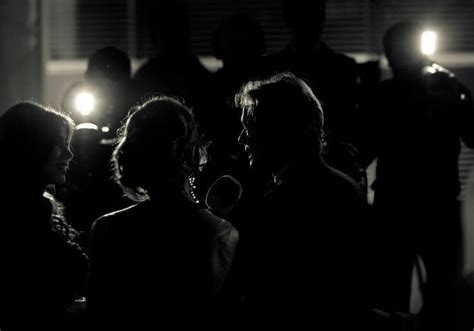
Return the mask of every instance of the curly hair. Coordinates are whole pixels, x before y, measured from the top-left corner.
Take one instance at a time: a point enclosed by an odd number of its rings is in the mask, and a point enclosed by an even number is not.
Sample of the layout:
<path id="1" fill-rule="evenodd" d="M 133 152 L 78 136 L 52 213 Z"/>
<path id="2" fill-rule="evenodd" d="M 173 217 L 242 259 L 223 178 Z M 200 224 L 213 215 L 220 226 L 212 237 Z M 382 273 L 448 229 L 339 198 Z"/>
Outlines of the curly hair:
<path id="1" fill-rule="evenodd" d="M 131 109 L 123 127 L 119 131 L 118 141 L 112 156 L 112 163 L 115 180 L 122 188 L 127 197 L 135 201 L 142 201 L 150 198 L 150 194 L 164 188 L 177 190 L 186 197 L 186 191 L 187 179 L 197 173 L 206 159 L 206 152 L 201 140 L 196 123 L 190 109 L 177 99 L 166 96 L 158 96 L 152 98 L 141 105 Z"/>

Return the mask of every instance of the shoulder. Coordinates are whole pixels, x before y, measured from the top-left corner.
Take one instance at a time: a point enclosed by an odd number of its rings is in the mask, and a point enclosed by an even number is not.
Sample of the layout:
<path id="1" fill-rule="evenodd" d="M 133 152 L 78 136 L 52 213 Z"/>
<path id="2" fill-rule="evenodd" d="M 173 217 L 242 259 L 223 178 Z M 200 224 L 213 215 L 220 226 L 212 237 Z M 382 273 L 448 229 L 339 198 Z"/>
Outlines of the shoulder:
<path id="1" fill-rule="evenodd" d="M 439 88 L 439 89 L 448 87 L 456 91 L 467 90 L 461 83 L 457 78 L 455 74 L 446 68 L 436 63 L 432 63 L 432 64 L 424 68 L 424 76 L 427 81 L 427 83 L 431 84 L 433 88 Z"/>
<path id="2" fill-rule="evenodd" d="M 350 200 L 356 203 L 361 205 L 365 205 L 365 197 L 359 185 L 349 176 L 338 170 L 327 165 L 325 166 L 328 177 L 329 184 L 333 189 L 332 191 L 338 195 L 341 200 Z"/>
<path id="3" fill-rule="evenodd" d="M 134 217 L 142 208 L 139 203 L 126 208 L 109 213 L 104 215 L 100 217 L 92 224 L 91 231 L 93 233 L 103 233 L 107 231 L 111 227 L 122 222 L 126 222 L 130 219 Z"/>
<path id="4" fill-rule="evenodd" d="M 153 73 L 159 69 L 159 64 L 155 59 L 151 58 L 141 65 L 133 76 L 133 79 L 139 81 L 151 75 L 153 75 Z"/>
<path id="5" fill-rule="evenodd" d="M 331 59 L 333 62 L 337 62 L 338 64 L 347 67 L 357 68 L 357 63 L 353 58 L 346 55 L 342 53 L 336 51 L 329 47 L 324 43 L 322 43 L 321 46 L 321 52 Z"/>
<path id="6" fill-rule="evenodd" d="M 237 237 L 238 239 L 238 234 L 237 230 L 233 227 L 231 223 L 225 220 L 214 215 L 207 209 L 202 208 L 195 211 L 200 221 L 204 228 L 208 230 L 215 238 L 224 237 Z"/>
<path id="7" fill-rule="evenodd" d="M 211 246 L 215 248 L 219 253 L 221 263 L 224 263 L 228 270 L 236 248 L 239 241 L 239 232 L 233 227 L 231 223 L 212 214 L 206 209 L 201 209 L 197 211 L 200 218 L 206 223 L 210 240 Z"/>

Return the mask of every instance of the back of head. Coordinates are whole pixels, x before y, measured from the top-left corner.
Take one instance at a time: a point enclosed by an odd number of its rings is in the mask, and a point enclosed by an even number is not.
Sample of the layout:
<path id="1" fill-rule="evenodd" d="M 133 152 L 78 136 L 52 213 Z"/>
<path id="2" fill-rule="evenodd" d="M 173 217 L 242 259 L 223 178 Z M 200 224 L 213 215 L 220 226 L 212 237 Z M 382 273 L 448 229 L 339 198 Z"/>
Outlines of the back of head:
<path id="1" fill-rule="evenodd" d="M 233 15 L 224 19 L 218 27 L 214 35 L 213 46 L 213 51 L 216 58 L 223 60 L 224 65 L 231 64 L 237 64 L 248 60 L 252 60 L 265 53 L 266 49 L 264 32 L 258 21 L 253 17 L 247 14 L 242 13 Z"/>
<path id="2" fill-rule="evenodd" d="M 284 0 L 284 16 L 286 24 L 293 34 L 294 42 L 302 46 L 308 45 L 308 47 L 314 46 L 320 41 L 325 19 L 326 1 L 324 0 Z"/>
<path id="3" fill-rule="evenodd" d="M 249 134 L 256 136 L 257 145 L 261 145 L 262 153 L 271 161 L 275 159 L 298 155 L 312 155 L 319 154 L 322 146 L 323 122 L 323 115 L 321 105 L 308 85 L 301 79 L 290 73 L 282 73 L 263 80 L 251 81 L 245 85 L 237 97 L 238 104 L 244 111 L 242 121 L 254 122 L 256 126 L 247 127 Z"/>
<path id="4" fill-rule="evenodd" d="M 180 55 L 187 54 L 189 45 L 190 33 L 190 29 L 185 2 L 181 0 L 159 0 L 152 3 L 150 10 L 148 19 L 152 42 L 158 55 Z"/>
<path id="5" fill-rule="evenodd" d="M 7 110 L 0 119 L 0 152 L 2 155 L 2 161 L 0 164 L 0 175 L 3 182 L 7 181 L 11 184 L 38 180 L 41 167 L 48 159 L 55 143 L 59 136 L 60 129 L 65 128 L 69 137 L 71 136 L 73 123 L 70 118 L 53 110 L 32 102 L 20 102 Z"/>
<path id="6" fill-rule="evenodd" d="M 86 73 L 86 79 L 92 80 L 101 79 L 106 79 L 114 81 L 118 81 L 129 80 L 131 73 L 131 63 L 128 54 L 115 47 L 106 47 L 98 50 L 91 55 L 88 60 L 88 65 Z"/>
<path id="7" fill-rule="evenodd" d="M 427 57 L 421 53 L 421 47 L 420 47 L 422 28 L 418 23 L 406 21 L 398 23 L 388 28 L 383 37 L 383 48 L 390 65 L 395 74 L 407 72 L 420 69 L 427 61 Z"/>
<path id="8" fill-rule="evenodd" d="M 129 197 L 137 201 L 144 200 L 156 193 L 165 190 L 171 195 L 175 193 L 184 194 L 187 178 L 197 172 L 204 156 L 204 150 L 201 144 L 196 124 L 189 108 L 179 101 L 170 97 L 155 97 L 132 110 L 119 134 L 118 144 L 113 154 L 113 159 L 116 179 Z"/>

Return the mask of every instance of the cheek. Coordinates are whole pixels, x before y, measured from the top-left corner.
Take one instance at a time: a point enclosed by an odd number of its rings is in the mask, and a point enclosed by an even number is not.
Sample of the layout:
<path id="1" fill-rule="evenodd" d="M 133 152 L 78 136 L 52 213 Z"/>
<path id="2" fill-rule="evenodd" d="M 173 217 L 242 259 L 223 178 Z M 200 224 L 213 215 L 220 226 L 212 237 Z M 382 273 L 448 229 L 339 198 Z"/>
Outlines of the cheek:
<path id="1" fill-rule="evenodd" d="M 61 155 L 61 152 L 59 148 L 58 147 L 54 147 L 50 154 L 48 159 L 47 162 L 48 164 L 52 165 L 56 164 L 59 160 Z"/>
<path id="2" fill-rule="evenodd" d="M 51 152 L 42 169 L 43 169 L 43 175 L 49 180 L 50 180 L 58 174 L 58 171 L 57 166 L 60 156 L 60 152 L 58 148 L 54 148 Z"/>

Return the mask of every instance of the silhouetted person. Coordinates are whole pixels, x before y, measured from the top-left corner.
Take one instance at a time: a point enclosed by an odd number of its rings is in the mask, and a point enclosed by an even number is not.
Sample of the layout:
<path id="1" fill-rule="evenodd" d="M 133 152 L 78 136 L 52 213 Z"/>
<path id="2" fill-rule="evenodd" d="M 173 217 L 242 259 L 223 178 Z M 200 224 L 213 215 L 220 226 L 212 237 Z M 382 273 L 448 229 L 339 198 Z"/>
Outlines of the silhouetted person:
<path id="1" fill-rule="evenodd" d="M 267 73 L 277 73 L 283 71 L 290 71 L 306 80 L 316 96 L 321 102 L 324 107 L 326 143 L 323 153 L 328 164 L 349 175 L 359 182 L 363 183 L 364 179 L 358 163 L 358 154 L 352 144 L 352 140 L 354 113 L 357 102 L 357 76 L 358 70 L 356 62 L 352 59 L 331 49 L 321 38 L 325 19 L 326 1 L 316 0 L 284 0 L 284 18 L 291 34 L 291 41 L 285 49 L 277 53 L 262 58 L 262 72 Z"/>
<path id="2" fill-rule="evenodd" d="M 215 86 L 215 93 L 213 97 L 218 99 L 218 110 L 221 123 L 216 143 L 211 156 L 211 162 L 215 160 L 217 167 L 224 168 L 224 170 L 240 177 L 247 167 L 247 157 L 242 146 L 238 144 L 237 139 L 241 131 L 240 112 L 235 107 L 234 97 L 244 83 L 255 76 L 257 61 L 266 51 L 264 32 L 259 23 L 253 16 L 241 13 L 224 18 L 215 31 L 213 41 L 213 51 L 216 58 L 222 60 L 223 66 L 214 74 Z"/>
<path id="3" fill-rule="evenodd" d="M 290 73 L 282 73 L 264 80 L 251 81 L 244 86 L 238 97 L 242 113 L 243 132 L 239 138 L 249 152 L 252 167 L 256 172 L 255 186 L 251 189 L 253 196 L 253 207 L 249 207 L 246 224 L 242 224 L 241 238 L 243 244 L 238 248 L 239 268 L 244 268 L 243 303 L 242 309 L 245 322 L 269 329 L 279 326 L 288 329 L 327 327 L 334 330 L 342 330 L 350 327 L 364 327 L 368 312 L 365 257 L 363 247 L 366 243 L 364 217 L 366 206 L 363 194 L 352 179 L 327 165 L 321 157 L 323 138 L 323 109 L 307 84 Z"/>
<path id="4" fill-rule="evenodd" d="M 121 198 L 122 194 L 113 181 L 109 163 L 117 130 L 131 107 L 138 102 L 139 96 L 136 84 L 130 80 L 131 70 L 131 64 L 128 54 L 114 47 L 105 47 L 96 51 L 89 57 L 87 70 L 84 75 L 84 81 L 76 83 L 68 89 L 64 96 L 62 107 L 70 113 L 78 124 L 71 144 L 76 157 L 72 163 L 67 185 L 59 189 L 58 193 L 70 212 L 70 222 L 76 227 L 84 231 L 83 239 L 87 242 L 90 227 L 93 221 L 101 215 L 126 206 Z"/>
<path id="5" fill-rule="evenodd" d="M 381 253 L 378 264 L 380 269 L 378 294 L 380 307 L 390 311 L 408 311 L 413 266 L 417 254 L 421 256 L 427 270 L 427 283 L 423 294 L 424 304 L 422 313 L 427 330 L 441 329 L 445 330 L 453 328 L 454 299 L 453 287 L 462 269 L 460 216 L 458 196 L 460 189 L 458 170 L 458 161 L 461 137 L 468 146 L 474 146 L 474 131 L 471 127 L 474 119 L 471 98 L 468 91 L 459 83 L 451 72 L 432 62 L 420 52 L 421 29 L 416 23 L 399 23 L 388 29 L 383 40 L 384 50 L 394 77 L 381 83 L 360 109 L 361 135 L 360 149 L 366 164 L 377 158 L 376 180 L 373 186 L 375 192 L 374 203 L 378 226 L 376 230 L 380 243 L 376 250 Z"/>
<path id="6" fill-rule="evenodd" d="M 214 109 L 211 104 L 212 91 L 211 82 L 211 75 L 201 63 L 196 55 L 192 54 L 189 47 L 190 29 L 186 9 L 183 1 L 169 0 L 160 0 L 154 2 L 151 7 L 148 19 L 152 42 L 154 47 L 154 54 L 138 70 L 133 77 L 139 85 L 143 99 L 158 95 L 168 95 L 178 97 L 186 101 L 193 109 L 198 123 L 210 140 L 214 137 L 216 128 L 219 128 L 214 117 Z"/>
<path id="7" fill-rule="evenodd" d="M 109 142 L 104 143 L 101 132 L 98 128 L 88 127 L 77 125 L 71 143 L 71 147 L 75 155 L 74 159 L 71 163 L 66 184 L 61 186 L 57 190 L 57 195 L 66 206 L 68 211 L 68 221 L 77 229 L 82 231 L 81 242 L 82 247 L 86 247 L 89 240 L 90 229 L 92 224 L 99 216 L 112 211 L 123 208 L 129 205 L 129 201 L 124 196 L 122 190 L 118 187 L 113 179 L 113 172 L 110 165 L 110 160 L 114 146 Z"/>
<path id="8" fill-rule="evenodd" d="M 90 258 L 91 257 L 88 305 L 98 329 L 119 329 L 166 328 L 170 326 L 177 329 L 188 327 L 208 326 L 219 317 L 216 311 L 219 294 L 232 260 L 234 249 L 238 239 L 238 232 L 229 223 L 213 215 L 195 200 L 193 176 L 197 172 L 203 157 L 203 151 L 190 110 L 177 100 L 167 97 L 156 97 L 140 106 L 128 117 L 120 136 L 113 157 L 116 179 L 130 199 L 140 202 L 130 207 L 104 216 L 94 223 L 92 230 Z"/>
<path id="9" fill-rule="evenodd" d="M 139 96 L 137 86 L 130 80 L 131 72 L 131 67 L 129 55 L 117 48 L 108 46 L 100 49 L 96 51 L 89 57 L 87 69 L 84 75 L 84 80 L 74 84 L 68 89 L 63 97 L 62 104 L 62 108 L 71 114 L 74 120 L 77 124 L 86 123 L 92 123 L 98 126 L 101 137 L 108 139 L 115 139 L 115 132 L 121 126 L 121 121 L 127 114 L 130 107 L 137 103 Z"/>
<path id="10" fill-rule="evenodd" d="M 221 176 L 230 174 L 243 183 L 247 180 L 249 168 L 247 156 L 242 145 L 238 143 L 237 139 L 242 129 L 240 118 L 240 111 L 236 109 L 234 97 L 244 83 L 255 75 L 258 60 L 265 51 L 265 43 L 264 32 L 256 19 L 248 14 L 234 14 L 223 19 L 215 31 L 213 41 L 213 51 L 216 58 L 222 60 L 223 66 L 213 75 L 214 85 L 212 98 L 215 102 L 216 112 L 215 123 L 218 123 L 212 143 L 209 149 L 209 160 L 198 179 L 204 195 L 211 183 Z"/>
<path id="11" fill-rule="evenodd" d="M 0 329 L 5 330 L 29 330 L 33 329 L 68 330 L 65 322 L 67 318 L 66 309 L 70 307 L 84 283 L 87 269 L 87 259 L 74 240 L 77 233 L 66 223 L 60 206 L 48 191 L 48 187 L 64 183 L 69 162 L 73 156 L 69 147 L 73 126 L 71 119 L 55 111 L 31 102 L 20 102 L 6 111 L 0 119 L 0 151 L 2 158 L 0 165 L 0 263 Z"/>

